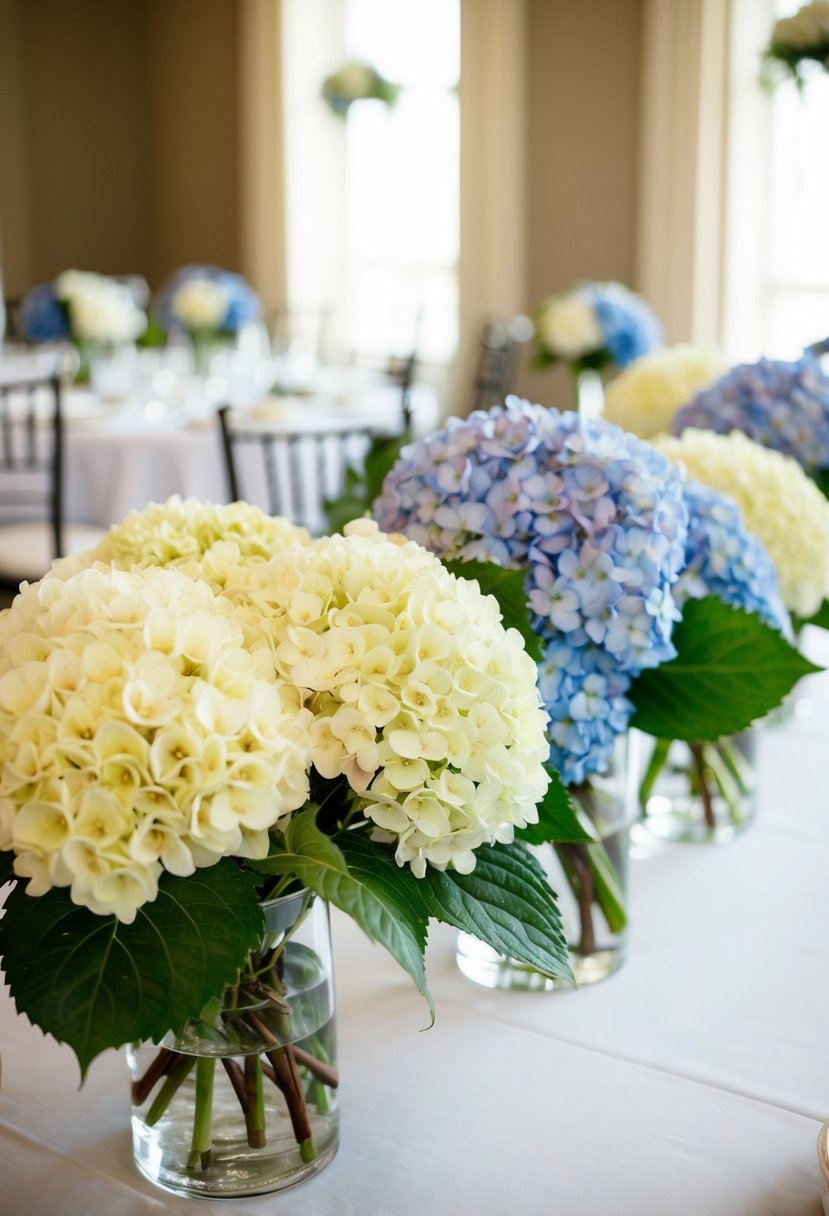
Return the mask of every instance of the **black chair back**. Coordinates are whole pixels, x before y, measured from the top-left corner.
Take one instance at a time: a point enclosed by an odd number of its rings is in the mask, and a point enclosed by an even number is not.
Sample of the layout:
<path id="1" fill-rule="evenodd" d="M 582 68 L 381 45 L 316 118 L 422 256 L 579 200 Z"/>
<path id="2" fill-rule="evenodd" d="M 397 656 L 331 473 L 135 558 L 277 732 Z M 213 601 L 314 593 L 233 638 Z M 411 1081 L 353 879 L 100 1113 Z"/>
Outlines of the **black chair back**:
<path id="1" fill-rule="evenodd" d="M 487 410 L 493 406 L 502 404 L 510 390 L 515 363 L 515 343 L 507 326 L 498 322 L 486 322 L 481 328 L 473 380 L 471 410 Z"/>
<path id="2" fill-rule="evenodd" d="M 58 376 L 4 381 L 0 374 L 0 511 L 16 522 L 24 518 L 48 519 L 52 536 L 53 557 L 64 556 L 63 529 L 63 490 L 62 479 L 64 434 L 60 380 Z"/>
<path id="3" fill-rule="evenodd" d="M 230 501 L 247 499 L 292 522 L 306 527 L 313 535 L 326 531 L 326 503 L 337 499 L 345 489 L 349 469 L 361 470 L 376 438 L 402 434 L 401 425 L 382 422 L 373 425 L 360 420 L 324 421 L 318 428 L 311 424 L 267 422 L 246 418 L 225 405 L 218 409 L 223 458 Z M 242 448 L 253 449 L 253 457 L 243 458 Z"/>

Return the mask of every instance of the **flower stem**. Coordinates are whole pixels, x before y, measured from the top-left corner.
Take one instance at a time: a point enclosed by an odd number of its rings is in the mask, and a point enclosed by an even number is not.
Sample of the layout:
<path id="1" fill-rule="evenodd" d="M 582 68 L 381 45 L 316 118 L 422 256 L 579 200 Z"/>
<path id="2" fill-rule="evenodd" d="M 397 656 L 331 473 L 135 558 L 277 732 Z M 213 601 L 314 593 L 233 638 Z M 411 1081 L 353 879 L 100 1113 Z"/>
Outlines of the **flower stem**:
<path id="1" fill-rule="evenodd" d="M 246 1055 L 244 1063 L 244 1077 L 247 1100 L 247 1108 L 245 1113 L 248 1141 L 251 1148 L 263 1148 L 266 1143 L 263 1080 L 261 1062 L 258 1055 Z"/>
<path id="2" fill-rule="evenodd" d="M 639 791 L 639 800 L 641 809 L 647 814 L 647 803 L 654 786 L 668 759 L 671 743 L 669 739 L 655 738 L 654 745 Z"/>
<path id="3" fill-rule="evenodd" d="M 577 901 L 580 925 L 580 940 L 577 951 L 584 956 L 594 953 L 596 946 L 596 940 L 593 916 L 593 873 L 589 863 L 589 858 L 584 844 L 567 843 L 556 846 L 566 876 Z"/>
<path id="4" fill-rule="evenodd" d="M 704 745 L 700 743 L 689 743 L 689 749 L 692 756 L 699 783 L 699 791 L 702 802 L 703 810 L 706 826 L 712 830 L 716 827 L 716 819 L 711 791 L 708 778 L 709 770 L 705 756 Z"/>
<path id="5" fill-rule="evenodd" d="M 147 1099 L 158 1080 L 172 1067 L 176 1054 L 168 1048 L 161 1048 L 142 1076 L 132 1083 L 131 1092 L 133 1106 L 141 1106 Z"/>
<path id="6" fill-rule="evenodd" d="M 236 1061 L 229 1057 L 221 1057 L 221 1062 L 230 1081 L 244 1114 L 247 1114 L 248 1099 L 245 1084 L 244 1074 L 241 1068 Z"/>
<path id="7" fill-rule="evenodd" d="M 197 1059 L 196 1070 L 196 1091 L 193 1133 L 190 1153 L 188 1159 L 188 1169 L 194 1169 L 199 1162 L 202 1168 L 207 1168 L 211 1162 L 212 1136 L 213 1092 L 216 1058 L 203 1056 Z"/>
<path id="8" fill-rule="evenodd" d="M 154 1126 L 165 1112 L 170 1102 L 180 1086 L 192 1070 L 197 1058 L 181 1055 L 176 1063 L 171 1069 L 162 1087 L 153 1102 L 145 1119 L 146 1126 Z"/>

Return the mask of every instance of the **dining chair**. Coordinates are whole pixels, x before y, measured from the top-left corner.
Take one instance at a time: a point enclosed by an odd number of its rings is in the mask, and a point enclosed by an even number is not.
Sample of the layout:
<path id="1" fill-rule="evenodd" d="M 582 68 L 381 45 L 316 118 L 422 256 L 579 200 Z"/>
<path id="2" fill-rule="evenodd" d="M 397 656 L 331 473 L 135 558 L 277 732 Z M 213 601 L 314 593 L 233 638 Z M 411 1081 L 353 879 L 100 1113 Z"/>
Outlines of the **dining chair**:
<path id="1" fill-rule="evenodd" d="M 227 486 L 231 502 L 243 498 L 308 529 L 313 534 L 321 536 L 328 528 L 328 506 L 342 495 L 350 478 L 350 470 L 364 469 L 366 460 L 377 441 L 404 434 L 406 424 L 403 417 L 373 422 L 355 418 L 324 419 L 316 426 L 312 415 L 294 420 L 265 420 L 249 416 L 224 405 L 217 409 Z"/>
<path id="2" fill-rule="evenodd" d="M 527 316 L 519 313 L 507 321 L 485 320 L 478 333 L 473 372 L 470 410 L 487 410 L 495 405 L 502 405 L 507 395 L 512 391 L 520 349 L 533 335 L 533 321 Z"/>
<path id="3" fill-rule="evenodd" d="M 35 581 L 46 574 L 53 559 L 96 545 L 104 533 L 103 529 L 69 523 L 64 519 L 63 500 L 64 429 L 60 378 L 56 375 L 23 379 L 3 379 L 0 373 L 0 582 L 6 587 L 18 585 L 23 580 Z"/>

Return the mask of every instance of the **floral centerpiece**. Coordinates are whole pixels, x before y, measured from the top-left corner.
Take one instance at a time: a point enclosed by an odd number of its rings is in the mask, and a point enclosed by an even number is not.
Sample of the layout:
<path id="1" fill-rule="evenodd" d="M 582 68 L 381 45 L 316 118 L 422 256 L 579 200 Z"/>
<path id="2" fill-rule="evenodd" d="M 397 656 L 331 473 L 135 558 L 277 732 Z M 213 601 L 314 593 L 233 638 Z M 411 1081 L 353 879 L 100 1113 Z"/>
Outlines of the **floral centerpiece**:
<path id="1" fill-rule="evenodd" d="M 584 281 L 564 293 L 548 297 L 539 304 L 534 313 L 534 366 L 542 368 L 561 361 L 568 367 L 577 383 L 581 373 L 592 370 L 599 373 L 610 367 L 622 368 L 661 345 L 663 338 L 662 326 L 645 300 L 619 283 Z"/>
<path id="2" fill-rule="evenodd" d="M 769 43 L 763 54 L 763 66 L 762 77 L 765 83 L 773 84 L 782 77 L 792 78 L 800 88 L 808 77 L 810 66 L 826 71 L 829 67 L 829 0 L 812 0 L 812 2 L 801 6 L 794 15 L 778 19 L 774 24 Z"/>
<path id="3" fill-rule="evenodd" d="M 506 406 L 449 421 L 444 429 L 405 448 L 373 510 L 383 529 L 401 531 L 443 556 L 462 562 L 490 562 L 522 571 L 523 590 L 537 636 L 541 691 L 550 713 L 550 759 L 589 816 L 595 800 L 594 785 L 632 719 L 660 738 L 714 739 L 745 726 L 777 703 L 802 671 L 812 669 L 755 612 L 747 590 L 739 607 L 728 607 L 717 595 L 731 585 L 730 570 L 720 570 L 720 542 L 729 549 L 717 529 L 713 503 L 703 502 L 704 492 L 691 490 L 693 562 L 683 584 L 677 582 L 689 556 L 689 502 L 683 481 L 652 446 L 602 420 L 589 420 L 510 398 Z M 625 915 L 606 855 L 581 840 L 565 845 L 566 869 L 581 895 L 582 942 L 593 939 L 583 893 L 588 890 L 610 923 L 622 928 Z M 707 706 L 704 686 L 713 656 L 722 668 L 718 678 L 731 704 Z M 739 663 L 730 671 L 715 647 L 742 637 L 754 666 Z M 702 555 L 699 517 L 712 512 L 707 548 Z M 757 598 L 775 593 L 757 570 L 753 586 Z M 743 557 L 747 581 L 760 545 L 754 540 Z M 700 593 L 706 573 L 711 579 L 705 600 L 688 599 Z M 681 621 L 675 588 L 687 605 Z"/>
<path id="4" fill-rule="evenodd" d="M 683 429 L 679 437 L 659 436 L 653 441 L 662 453 L 683 466 L 689 476 L 737 500 L 747 529 L 761 540 L 777 571 L 782 598 L 787 610 L 799 618 L 810 618 L 820 610 L 829 589 L 829 502 L 795 459 L 748 437 L 740 430 L 732 430 L 727 435 L 685 426 L 690 415 L 683 410 L 677 418 L 677 429 Z M 787 414 L 783 412 L 780 429 L 785 430 Z M 800 432 L 803 442 L 809 442 L 804 429 Z"/>
<path id="5" fill-rule="evenodd" d="M 319 542 L 240 503 L 226 509 L 177 500 L 130 519 L 96 550 L 58 564 L 48 578 L 26 587 L 0 618 L 0 879 L 14 883 L 0 925 L 4 973 L 19 1011 L 75 1050 L 83 1072 L 105 1048 L 145 1040 L 163 1043 L 134 1077 L 136 1146 L 159 1134 L 153 1153 L 135 1150 L 144 1170 L 175 1189 L 217 1195 L 275 1188 L 315 1170 L 336 1149 L 329 1014 L 307 1025 L 326 985 L 318 976 L 323 956 L 299 937 L 312 909 L 328 899 L 390 950 L 431 1004 L 424 971 L 425 934 L 431 917 L 454 924 L 560 978 L 570 975 L 554 894 L 516 832 L 555 812 L 561 796 L 546 769 L 545 718 L 521 634 L 503 624 L 498 603 L 413 542 L 395 542 L 367 523 Z M 292 1151 L 271 1119 L 289 1119 L 296 1145 Z"/>
<path id="6" fill-rule="evenodd" d="M 21 306 L 20 322 L 23 333 L 29 341 L 38 342 L 71 340 L 79 351 L 80 363 L 77 379 L 88 379 L 90 353 L 97 348 L 113 348 L 135 342 L 147 328 L 147 316 L 137 304 L 129 285 L 116 279 L 96 273 L 68 270 L 52 281 L 36 286 L 25 296 Z"/>
<path id="7" fill-rule="evenodd" d="M 242 276 L 211 265 L 187 265 L 175 272 L 155 300 L 154 311 L 158 324 L 166 333 L 185 331 L 192 342 L 198 371 L 206 371 L 210 353 L 217 344 L 232 337 L 246 324 L 258 320 L 262 312 L 258 296 Z"/>
<path id="8" fill-rule="evenodd" d="M 360 60 L 350 60 L 324 79 L 321 91 L 322 96 L 334 113 L 342 117 L 346 116 L 353 103 L 362 100 L 377 100 L 392 108 L 396 103 L 402 87 L 384 78 L 373 65 Z"/>
<path id="9" fill-rule="evenodd" d="M 698 393 L 678 412 L 670 429 L 677 435 L 690 428 L 713 431 L 724 435 L 736 430 L 768 448 L 794 458 L 825 492 L 829 495 L 829 378 L 814 355 L 807 353 L 795 361 L 762 359 L 755 363 L 738 365 Z"/>
<path id="10" fill-rule="evenodd" d="M 656 350 L 637 358 L 623 370 L 606 386 L 603 415 L 607 420 L 645 439 L 670 430 L 677 412 L 701 391 L 720 378 L 728 368 L 719 353 L 708 348 L 682 344 Z"/>

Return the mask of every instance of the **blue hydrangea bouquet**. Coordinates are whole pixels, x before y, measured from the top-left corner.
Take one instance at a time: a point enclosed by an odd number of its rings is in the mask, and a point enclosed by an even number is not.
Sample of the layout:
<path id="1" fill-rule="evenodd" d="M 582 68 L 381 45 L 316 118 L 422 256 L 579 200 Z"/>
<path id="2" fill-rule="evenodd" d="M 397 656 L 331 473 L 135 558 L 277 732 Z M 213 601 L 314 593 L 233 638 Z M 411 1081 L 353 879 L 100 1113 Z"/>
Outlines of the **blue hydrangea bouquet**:
<path id="1" fill-rule="evenodd" d="M 535 336 L 534 366 L 542 368 L 561 361 L 575 374 L 590 368 L 600 372 L 609 367 L 622 368 L 661 345 L 664 337 L 662 326 L 646 301 L 619 283 L 586 281 L 579 283 L 565 293 L 545 298 L 534 311 Z"/>
<path id="2" fill-rule="evenodd" d="M 727 436 L 736 430 L 769 450 L 796 461 L 825 495 L 829 498 L 829 379 L 816 355 L 807 351 L 795 361 L 765 359 L 735 366 L 711 385 L 699 392 L 677 413 L 673 425 L 674 434 L 680 436 L 692 428 Z M 811 607 L 793 603 L 788 606 L 794 614 L 796 628 L 805 619 L 813 618 L 820 623 L 829 623 L 829 611 L 821 595 Z M 787 479 L 788 496 L 801 489 L 790 474 Z M 819 508 L 811 513 L 816 519 L 826 514 Z"/>
<path id="3" fill-rule="evenodd" d="M 746 533 L 736 504 L 707 487 L 686 481 L 678 468 L 655 447 L 609 423 L 509 398 L 505 406 L 448 421 L 443 429 L 406 447 L 373 507 L 381 528 L 406 534 L 453 564 L 486 580 L 487 563 L 516 572 L 517 595 L 530 615 L 542 697 L 549 715 L 550 763 L 560 774 L 576 805 L 574 820 L 588 830 L 562 835 L 561 823 L 536 825 L 527 836 L 534 843 L 553 841 L 579 902 L 581 954 L 596 940 L 590 921 L 598 909 L 609 929 L 623 930 L 626 917 L 622 889 L 596 808 L 596 794 L 631 724 L 660 740 L 685 740 L 700 748 L 741 731 L 777 705 L 799 676 L 814 668 L 787 643 L 788 619 L 779 595 L 775 570 L 757 538 Z"/>
<path id="4" fill-rule="evenodd" d="M 156 297 L 153 311 L 157 323 L 166 334 L 186 332 L 192 342 L 197 371 L 206 371 L 210 354 L 217 344 L 232 338 L 245 325 L 258 320 L 262 314 L 258 296 L 242 276 L 211 265 L 187 265 L 176 271 Z"/>

